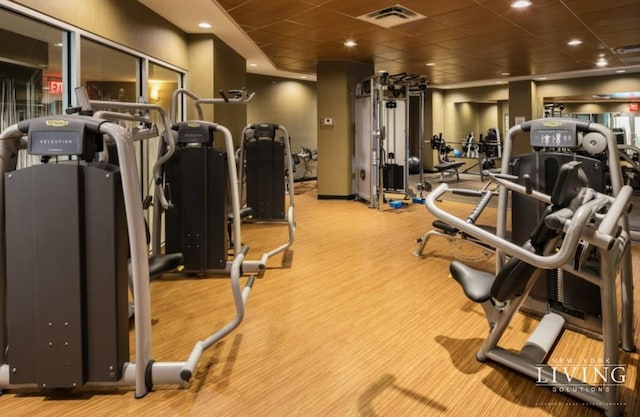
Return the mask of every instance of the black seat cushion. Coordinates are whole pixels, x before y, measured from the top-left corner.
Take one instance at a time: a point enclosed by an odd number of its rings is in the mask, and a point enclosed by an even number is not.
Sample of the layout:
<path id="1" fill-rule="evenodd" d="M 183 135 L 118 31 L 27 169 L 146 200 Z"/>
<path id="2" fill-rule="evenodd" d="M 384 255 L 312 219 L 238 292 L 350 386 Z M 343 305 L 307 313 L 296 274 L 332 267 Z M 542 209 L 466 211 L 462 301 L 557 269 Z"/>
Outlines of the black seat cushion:
<path id="1" fill-rule="evenodd" d="M 450 162 L 443 162 L 439 164 L 434 166 L 435 169 L 439 171 L 449 170 L 453 169 L 457 169 L 466 163 L 462 162 L 458 162 L 452 161 Z"/>
<path id="2" fill-rule="evenodd" d="M 491 289 L 495 278 L 493 274 L 488 273 L 484 271 L 477 270 L 457 261 L 453 261 L 450 265 L 450 272 L 453 278 L 461 285 L 466 296 L 472 301 L 480 303 L 489 300 L 491 296 Z"/>
<path id="3" fill-rule="evenodd" d="M 149 259 L 149 275 L 151 279 L 155 278 L 165 273 L 173 270 L 179 267 L 183 262 L 183 257 L 182 253 L 173 253 L 171 254 L 167 254 L 151 256 Z"/>

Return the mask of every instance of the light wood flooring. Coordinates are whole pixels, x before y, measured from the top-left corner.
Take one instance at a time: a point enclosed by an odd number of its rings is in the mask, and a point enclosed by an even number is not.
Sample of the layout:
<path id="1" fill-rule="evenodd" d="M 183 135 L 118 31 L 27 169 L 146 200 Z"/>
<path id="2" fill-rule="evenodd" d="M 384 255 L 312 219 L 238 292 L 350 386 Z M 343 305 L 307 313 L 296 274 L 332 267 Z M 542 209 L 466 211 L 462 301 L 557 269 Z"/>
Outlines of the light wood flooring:
<path id="1" fill-rule="evenodd" d="M 296 207 L 297 233 L 290 255 L 270 260 L 266 274 L 257 280 L 248 301 L 246 318 L 239 328 L 204 354 L 193 379 L 186 387 L 159 386 L 143 399 L 134 399 L 133 389 L 95 389 L 64 392 L 9 391 L 0 397 L 0 416 L 274 416 L 390 417 L 407 416 L 530 416 L 583 417 L 600 415 L 599 411 L 579 404 L 573 399 L 536 386 L 535 382 L 493 363 L 479 363 L 474 357 L 487 332 L 487 324 L 480 307 L 467 300 L 460 288 L 448 275 L 448 265 L 456 254 L 479 255 L 477 251 L 435 237 L 427 247 L 423 258 L 414 257 L 415 239 L 426 231 L 434 219 L 421 204 L 396 210 L 376 211 L 357 201 L 319 200 L 313 183 L 297 184 Z M 232 299 L 227 278 L 166 278 L 152 282 L 153 358 L 160 361 L 184 361 L 194 345 L 233 317 Z M 246 225 L 243 240 L 250 245 L 249 259 L 258 259 L 262 253 L 286 241 L 286 227 L 279 225 Z M 554 357 L 581 360 L 601 357 L 600 342 L 566 330 L 554 353 Z M 639 354 L 622 354 L 622 362 L 628 366 L 622 396 L 627 416 L 640 416 Z M 518 349 L 537 321 L 520 314 L 511 326 L 503 345 Z M 464 217 L 471 209 L 470 205 L 444 201 L 444 208 Z M 638 259 L 640 251 L 634 247 L 634 276 L 640 276 Z M 490 270 L 493 266 L 492 259 L 475 264 Z"/>

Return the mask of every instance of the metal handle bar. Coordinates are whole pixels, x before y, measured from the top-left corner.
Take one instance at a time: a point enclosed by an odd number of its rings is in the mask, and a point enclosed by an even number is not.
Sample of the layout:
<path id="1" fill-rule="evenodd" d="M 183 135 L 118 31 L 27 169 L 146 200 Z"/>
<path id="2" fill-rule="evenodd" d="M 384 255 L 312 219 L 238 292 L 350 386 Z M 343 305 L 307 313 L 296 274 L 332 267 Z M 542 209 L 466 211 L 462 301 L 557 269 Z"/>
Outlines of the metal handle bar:
<path id="1" fill-rule="evenodd" d="M 577 209 L 575 213 L 559 251 L 547 256 L 538 255 L 469 223 L 437 207 L 435 201 L 443 195 L 448 189 L 448 184 L 441 184 L 428 195 L 425 203 L 426 207 L 433 215 L 465 233 L 487 243 L 492 246 L 520 259 L 525 262 L 540 268 L 549 269 L 559 268 L 569 262 L 573 257 L 575 250 L 580 239 L 581 232 L 592 215 L 592 211 L 589 205 L 584 205 Z"/>
<path id="2" fill-rule="evenodd" d="M 233 103 L 240 104 L 245 104 L 252 100 L 255 95 L 255 93 L 246 94 L 244 89 L 239 91 L 243 93 L 233 98 L 229 98 L 225 96 L 222 98 L 201 98 L 195 94 L 184 88 L 179 88 L 174 91 L 172 95 L 171 103 L 170 118 L 173 122 L 177 122 L 177 114 L 178 98 L 184 95 L 194 100 L 196 109 L 198 114 L 197 120 L 204 120 L 204 116 L 201 105 L 199 104 Z"/>

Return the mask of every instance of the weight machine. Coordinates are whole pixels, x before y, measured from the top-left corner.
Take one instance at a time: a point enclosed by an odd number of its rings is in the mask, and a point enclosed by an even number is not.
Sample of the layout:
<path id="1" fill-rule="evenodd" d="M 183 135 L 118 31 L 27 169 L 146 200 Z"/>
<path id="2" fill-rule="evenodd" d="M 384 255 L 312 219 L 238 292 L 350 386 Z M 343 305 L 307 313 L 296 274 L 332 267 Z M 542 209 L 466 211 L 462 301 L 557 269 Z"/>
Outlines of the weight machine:
<path id="1" fill-rule="evenodd" d="M 241 144 L 238 151 L 239 179 L 238 185 L 241 198 L 246 191 L 246 205 L 243 209 L 251 210 L 251 220 L 263 222 L 286 222 L 289 236 L 287 242 L 263 254 L 259 263 L 265 265 L 270 257 L 287 250 L 293 243 L 295 235 L 294 198 L 293 160 L 290 145 L 289 133 L 284 126 L 271 123 L 254 123 L 243 128 Z M 288 206 L 285 214 L 285 194 L 288 194 Z M 284 136 L 280 140 L 276 137 L 279 130 Z"/>
<path id="2" fill-rule="evenodd" d="M 134 385 L 136 398 L 141 398 L 151 391 L 154 384 L 183 384 L 191 379 L 203 351 L 237 327 L 244 315 L 244 306 L 255 278 L 250 276 L 244 289 L 238 287 L 247 246 L 235 252 L 230 269 L 236 316 L 226 325 L 205 339 L 197 342 L 187 360 L 178 362 L 155 362 L 151 356 L 150 277 L 141 192 L 131 132 L 118 124 L 92 116 L 64 115 L 25 120 L 0 133 L 0 171 L 4 174 L 0 189 L 1 241 L 0 300 L 3 312 L 0 328 L 0 389 L 36 386 L 41 389 L 78 387 L 98 385 Z M 135 361 L 129 360 L 129 331 L 127 287 L 129 249 L 134 309 Z M 94 161 L 96 152 L 101 152 L 105 138 L 116 143 L 118 166 Z M 40 155 L 43 164 L 16 170 L 17 154 L 24 149 L 34 155 Z"/>
<path id="3" fill-rule="evenodd" d="M 410 97 L 418 97 L 420 118 L 419 141 L 420 179 L 416 188 L 422 192 L 424 181 L 422 170 L 423 156 L 425 91 L 428 84 L 423 76 L 405 73 L 394 75 L 385 74 L 371 77 L 359 82 L 356 89 L 355 112 L 356 117 L 355 148 L 355 194 L 357 198 L 369 202 L 369 207 L 383 209 L 384 191 L 403 192 L 406 199 L 416 195 L 409 187 L 409 113 Z"/>
<path id="4" fill-rule="evenodd" d="M 244 105 L 255 96 L 243 90 L 221 91 L 221 98 L 201 98 L 186 89 L 176 89 L 172 95 L 171 108 L 172 129 L 177 132 L 176 150 L 172 158 L 168 160 L 164 167 L 163 177 L 164 185 L 172 196 L 173 208 L 166 212 L 166 246 L 168 251 L 179 251 L 183 253 L 185 270 L 197 273 L 207 272 L 212 273 L 229 271 L 232 263 L 227 259 L 230 240 L 235 254 L 241 251 L 241 221 L 252 213 L 248 210 L 243 210 L 239 193 L 238 169 L 235 160 L 235 150 L 231 134 L 225 127 L 204 120 L 202 105 L 223 103 Z M 177 121 L 177 111 L 180 101 L 187 98 L 192 99 L 197 112 L 197 120 Z M 242 267 L 248 272 L 258 272 L 264 269 L 264 263 L 245 260 Z M 217 131 L 224 135 L 224 150 L 214 148 L 214 135 Z M 154 228 L 154 234 L 159 234 L 160 230 Z M 231 230 L 232 238 L 228 233 L 228 226 Z"/>
<path id="5" fill-rule="evenodd" d="M 633 324 L 633 282 L 627 213 L 632 189 L 622 183 L 615 140 L 608 129 L 598 124 L 565 119 L 539 119 L 518 125 L 509 130 L 504 146 L 502 172 L 507 172 L 513 162 L 511 156 L 513 138 L 517 132 L 529 132 L 532 146 L 536 149 L 552 146 L 555 150 L 573 150 L 569 158 L 544 157 L 542 153 L 533 153 L 534 172 L 522 165 L 517 175 L 489 174 L 500 185 L 496 236 L 437 207 L 434 202 L 447 191 L 447 184 L 442 184 L 429 195 L 426 202 L 427 209 L 442 221 L 496 248 L 497 256 L 496 275 L 473 269 L 459 262 L 451 263 L 451 273 L 470 300 L 481 304 L 490 326 L 490 333 L 477 355 L 479 361 L 492 360 L 532 378 L 540 385 L 555 388 L 601 409 L 610 417 L 619 416 L 620 404 L 618 396 L 620 380 L 612 373 L 619 369 L 619 345 L 626 351 L 634 351 Z M 580 380 L 576 376 L 564 374 L 549 364 L 548 358 L 564 328 L 583 330 L 589 335 L 595 332 L 591 321 L 582 319 L 571 306 L 552 294 L 540 314 L 544 316 L 519 353 L 504 349 L 498 343 L 517 312 L 521 310 L 545 270 L 574 274 L 577 280 L 596 286 L 599 291 L 598 298 L 594 300 L 599 306 L 601 319 L 598 331 L 603 341 L 604 387 L 596 379 Z M 514 201 L 516 195 L 539 202 L 544 207 L 535 226 L 524 242 L 505 240 L 508 194 L 511 190 Z M 579 151 L 594 155 L 604 153 L 613 197 L 590 188 L 586 171 L 597 168 L 586 158 L 580 158 Z M 553 170 L 553 185 L 536 186 L 542 167 Z M 514 206 L 513 217 L 521 219 L 523 215 Z M 566 287 L 563 294 L 569 294 L 573 288 Z M 622 304 L 619 318 L 618 303 Z"/>

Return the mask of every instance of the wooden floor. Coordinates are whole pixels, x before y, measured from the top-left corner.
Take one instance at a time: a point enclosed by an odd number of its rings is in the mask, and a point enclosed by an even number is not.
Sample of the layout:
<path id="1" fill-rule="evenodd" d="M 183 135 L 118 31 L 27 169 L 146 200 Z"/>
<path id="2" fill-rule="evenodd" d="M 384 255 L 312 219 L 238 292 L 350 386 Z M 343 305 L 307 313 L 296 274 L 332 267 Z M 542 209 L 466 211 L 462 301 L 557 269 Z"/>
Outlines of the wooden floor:
<path id="1" fill-rule="evenodd" d="M 435 238 L 426 249 L 424 258 L 414 257 L 415 238 L 424 233 L 433 219 L 421 204 L 382 213 L 355 201 L 319 200 L 312 183 L 299 184 L 296 197 L 297 236 L 289 257 L 272 259 L 264 276 L 255 282 L 244 323 L 235 331 L 204 354 L 192 382 L 184 387 L 160 386 L 144 398 L 136 400 L 131 389 L 100 389 L 59 392 L 9 391 L 0 397 L 0 416 L 366 416 L 536 416 L 575 417 L 600 415 L 598 410 L 581 405 L 571 398 L 536 386 L 535 382 L 495 364 L 476 362 L 475 355 L 488 330 L 481 308 L 468 301 L 457 284 L 448 275 L 448 265 L 456 254 L 479 258 L 479 252 Z M 153 358 L 160 361 L 185 361 L 196 340 L 205 338 L 234 316 L 228 279 L 170 278 L 152 282 Z M 601 356 L 600 342 L 566 330 L 554 353 L 554 359 L 594 360 Z M 254 259 L 286 240 L 286 226 L 246 225 L 243 240 L 251 246 L 249 258 Z M 622 354 L 627 378 L 621 393 L 627 416 L 640 416 L 639 354 Z M 517 349 L 535 325 L 535 319 L 519 314 L 502 345 Z M 445 208 L 464 217 L 472 206 L 444 201 Z M 475 265 L 491 269 L 492 259 Z M 634 276 L 640 276 L 638 262 L 634 264 Z M 638 260 L 640 251 L 634 247 L 634 261 Z"/>

